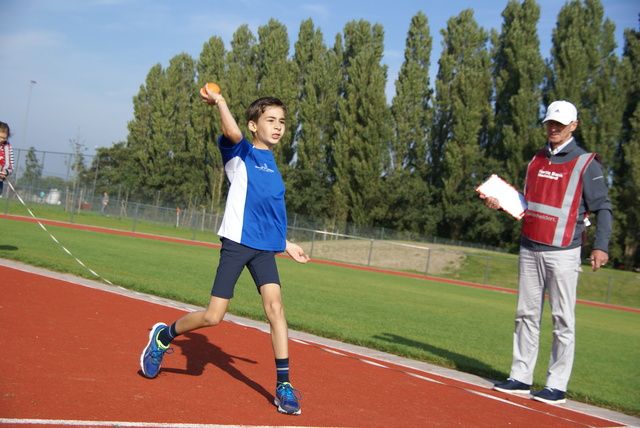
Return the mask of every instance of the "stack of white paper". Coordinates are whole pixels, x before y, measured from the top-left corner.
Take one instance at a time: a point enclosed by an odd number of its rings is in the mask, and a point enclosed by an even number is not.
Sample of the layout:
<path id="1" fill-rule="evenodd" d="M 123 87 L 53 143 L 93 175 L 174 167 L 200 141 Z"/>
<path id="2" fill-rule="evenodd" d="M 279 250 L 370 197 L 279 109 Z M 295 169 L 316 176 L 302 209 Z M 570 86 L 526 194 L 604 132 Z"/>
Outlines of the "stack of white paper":
<path id="1" fill-rule="evenodd" d="M 498 199 L 501 208 L 517 219 L 522 219 L 527 208 L 527 204 L 522 193 L 518 192 L 515 188 L 497 175 L 493 174 L 490 178 L 476 188 L 479 193 L 487 197 L 494 197 Z"/>

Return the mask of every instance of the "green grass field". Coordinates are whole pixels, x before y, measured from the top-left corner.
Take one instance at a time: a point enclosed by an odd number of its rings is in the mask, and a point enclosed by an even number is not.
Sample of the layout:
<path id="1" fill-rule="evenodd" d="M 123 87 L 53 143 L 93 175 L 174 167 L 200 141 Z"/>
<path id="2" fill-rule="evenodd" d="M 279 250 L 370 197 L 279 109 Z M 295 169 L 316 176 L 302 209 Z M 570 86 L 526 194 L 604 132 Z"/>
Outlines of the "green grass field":
<path id="1" fill-rule="evenodd" d="M 429 275 L 439 277 L 478 283 L 485 283 L 496 286 L 517 289 L 517 255 L 438 244 L 417 244 L 424 247 L 439 250 L 446 250 L 446 254 L 435 250 L 430 258 Z M 215 232 L 185 227 L 176 227 L 149 221 L 134 221 L 129 218 L 103 217 L 92 211 L 79 211 L 72 215 L 61 206 L 33 202 L 30 205 L 39 218 L 67 222 L 71 221 L 76 224 L 89 225 L 136 232 L 214 243 L 220 243 Z M 577 299 L 640 309 L 640 273 L 613 269 L 609 266 L 600 269 L 597 274 L 592 274 L 586 261 L 584 265 L 585 273 L 580 276 Z M 370 240 L 339 240 L 337 241 L 316 241 L 314 246 L 309 243 L 302 243 L 309 252 L 313 248 L 313 257 L 356 264 L 367 264 Z M 423 274 L 425 273 L 405 266 L 414 265 L 407 260 L 424 258 L 425 253 L 395 245 L 388 245 L 383 241 L 377 241 L 375 248 L 372 266 Z M 0 210 L 6 214 L 30 217 L 29 213 L 18 200 L 0 201 Z M 417 245 L 411 241 L 404 244 Z"/>
<path id="2" fill-rule="evenodd" d="M 475 374 L 501 381 L 508 375 L 511 359 L 511 343 L 516 296 L 511 294 L 314 263 L 299 265 L 286 257 L 278 260 L 283 282 L 283 295 L 290 328 Z M 72 253 L 101 276 L 120 286 L 201 306 L 207 305 L 219 252 L 210 248 L 52 226 L 46 228 Z M 636 416 L 640 415 L 640 314 L 583 305 L 577 307 L 577 349 L 574 370 L 568 393 L 569 398 L 609 408 Z M 0 218 L 0 257 L 20 261 L 32 265 L 94 279 L 92 275 L 59 247 L 37 224 Z M 266 321 L 261 304 L 249 275 L 245 273 L 241 278 L 230 306 L 233 314 Z M 548 308 L 545 312 L 540 352 L 535 378 L 535 387 L 543 387 L 551 340 L 551 322 Z"/>

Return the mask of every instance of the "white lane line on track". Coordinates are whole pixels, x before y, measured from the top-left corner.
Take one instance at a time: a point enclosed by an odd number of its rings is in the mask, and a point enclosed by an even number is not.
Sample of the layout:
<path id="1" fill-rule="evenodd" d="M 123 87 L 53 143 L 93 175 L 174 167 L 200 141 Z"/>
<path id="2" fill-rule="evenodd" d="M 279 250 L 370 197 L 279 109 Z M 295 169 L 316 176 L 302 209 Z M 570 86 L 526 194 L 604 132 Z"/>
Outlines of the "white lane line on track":
<path id="1" fill-rule="evenodd" d="M 71 426 L 94 427 L 102 426 L 117 427 L 148 427 L 171 428 L 300 428 L 292 426 L 278 426 L 234 425 L 202 424 L 168 423 L 131 422 L 113 421 L 99 421 L 77 420 L 32 419 L 18 419 L 0 418 L 0 424 L 40 425 L 54 425 Z"/>
<path id="2" fill-rule="evenodd" d="M 426 381 L 457 389 L 485 398 L 530 411 L 549 415 L 548 412 L 535 409 L 522 404 L 516 403 L 506 398 L 502 398 L 478 391 L 450 384 L 428 377 L 426 373 L 422 375 L 387 366 L 384 361 L 377 362 L 355 357 L 358 361 L 375 366 L 394 371 Z M 350 358 L 354 358 L 353 357 L 311 342 L 308 344 L 312 344 L 323 351 Z M 550 415 L 556 418 L 570 422 L 577 423 L 572 419 L 568 419 L 564 417 L 556 415 Z M 302 344 L 306 341 L 297 340 Z"/>

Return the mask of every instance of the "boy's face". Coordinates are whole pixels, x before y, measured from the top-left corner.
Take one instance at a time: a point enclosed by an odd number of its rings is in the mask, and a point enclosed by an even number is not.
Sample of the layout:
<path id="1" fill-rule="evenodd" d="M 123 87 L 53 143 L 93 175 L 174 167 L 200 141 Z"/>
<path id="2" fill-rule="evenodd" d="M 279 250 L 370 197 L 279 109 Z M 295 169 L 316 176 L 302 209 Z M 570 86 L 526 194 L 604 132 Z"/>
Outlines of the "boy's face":
<path id="1" fill-rule="evenodd" d="M 253 143 L 256 148 L 261 149 L 266 149 L 271 150 L 281 139 L 285 131 L 285 114 L 283 108 L 276 106 L 266 107 L 265 112 L 260 116 L 257 122 L 249 121 L 248 126 L 253 135 Z"/>

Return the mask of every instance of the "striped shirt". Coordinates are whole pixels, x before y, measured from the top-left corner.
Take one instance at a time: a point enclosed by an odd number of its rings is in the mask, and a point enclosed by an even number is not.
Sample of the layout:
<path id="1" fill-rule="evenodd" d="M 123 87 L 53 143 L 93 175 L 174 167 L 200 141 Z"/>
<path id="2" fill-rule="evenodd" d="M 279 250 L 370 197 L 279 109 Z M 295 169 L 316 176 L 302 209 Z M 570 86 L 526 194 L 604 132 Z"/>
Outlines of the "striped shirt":
<path id="1" fill-rule="evenodd" d="M 6 142 L 0 145 L 0 170 L 7 170 L 7 175 L 12 173 L 14 166 L 14 158 L 13 151 L 10 144 Z"/>

